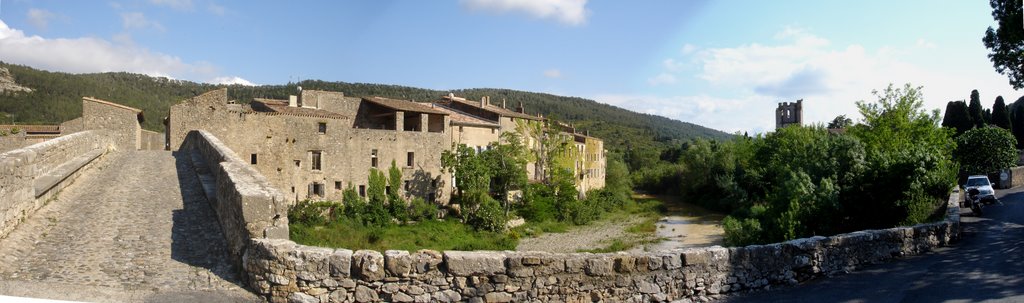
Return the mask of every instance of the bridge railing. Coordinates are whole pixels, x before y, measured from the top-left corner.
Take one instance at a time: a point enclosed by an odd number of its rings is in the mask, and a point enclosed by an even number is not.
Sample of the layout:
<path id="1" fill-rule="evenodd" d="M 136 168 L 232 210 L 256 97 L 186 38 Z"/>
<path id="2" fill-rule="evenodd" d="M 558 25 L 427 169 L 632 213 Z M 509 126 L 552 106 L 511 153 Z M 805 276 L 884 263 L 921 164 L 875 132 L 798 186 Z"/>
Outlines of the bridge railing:
<path id="1" fill-rule="evenodd" d="M 95 160 L 111 150 L 112 142 L 106 130 L 90 130 L 64 136 L 0 154 L 0 238 L 4 237 L 19 224 L 48 202 L 62 189 L 73 183 L 76 178 L 91 167 Z"/>
<path id="2" fill-rule="evenodd" d="M 384 252 L 313 247 L 281 239 L 254 239 L 244 258 L 244 268 L 252 289 L 272 301 L 368 302 L 375 301 L 438 301 L 442 302 L 483 300 L 489 302 L 549 301 L 576 302 L 606 301 L 659 302 L 687 299 L 701 301 L 726 293 L 790 284 L 849 271 L 865 265 L 918 254 L 949 243 L 959 238 L 959 192 L 953 192 L 948 199 L 946 220 L 906 227 L 862 231 L 826 237 L 814 237 L 772 244 L 725 248 L 720 246 L 651 252 L 587 253 L 562 254 L 541 252 L 455 251 L 440 252 L 427 250 L 414 252 L 391 250 Z"/>
<path id="3" fill-rule="evenodd" d="M 230 255 L 237 264 L 241 264 L 241 258 L 250 240 L 256 238 L 288 239 L 288 222 L 287 217 L 288 205 L 281 193 L 270 185 L 269 181 L 250 165 L 242 160 L 216 137 L 206 131 L 198 130 L 188 133 L 178 152 L 180 157 L 188 157 L 203 186 L 208 199 L 216 213 L 226 238 Z"/>

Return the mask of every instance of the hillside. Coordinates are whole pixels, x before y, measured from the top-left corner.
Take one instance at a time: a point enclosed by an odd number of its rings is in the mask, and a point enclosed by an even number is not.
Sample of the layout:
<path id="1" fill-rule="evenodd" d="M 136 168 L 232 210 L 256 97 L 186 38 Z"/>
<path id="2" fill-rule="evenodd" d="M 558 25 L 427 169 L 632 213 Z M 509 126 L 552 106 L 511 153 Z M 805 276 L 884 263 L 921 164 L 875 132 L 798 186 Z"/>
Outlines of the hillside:
<path id="1" fill-rule="evenodd" d="M 15 83 L 33 90 L 31 92 L 8 90 L 0 91 L 0 124 L 17 123 L 57 123 L 77 117 L 81 112 L 81 97 L 90 96 L 112 101 L 141 109 L 145 112 L 144 128 L 162 132 L 161 120 L 166 114 L 169 106 L 182 100 L 222 86 L 161 78 L 121 72 L 113 73 L 75 74 L 43 71 L 24 66 L 0 63 L 0 67 L 8 69 Z M 663 148 L 677 145 L 681 142 L 700 137 L 722 139 L 731 135 L 710 128 L 653 115 L 637 113 L 613 106 L 586 99 L 504 89 L 476 88 L 449 91 L 473 99 L 490 95 L 492 102 L 500 102 L 503 98 L 510 107 L 522 102 L 528 113 L 537 114 L 573 123 L 581 130 L 589 130 L 592 136 L 604 138 L 608 149 L 620 151 L 626 146 Z M 228 86 L 230 97 L 242 103 L 250 102 L 254 97 L 283 98 L 295 93 L 298 85 L 308 89 L 339 91 L 352 96 L 375 96 L 422 101 L 437 99 L 450 92 L 393 85 L 335 82 L 309 80 L 294 84 L 250 87 L 237 85 Z"/>

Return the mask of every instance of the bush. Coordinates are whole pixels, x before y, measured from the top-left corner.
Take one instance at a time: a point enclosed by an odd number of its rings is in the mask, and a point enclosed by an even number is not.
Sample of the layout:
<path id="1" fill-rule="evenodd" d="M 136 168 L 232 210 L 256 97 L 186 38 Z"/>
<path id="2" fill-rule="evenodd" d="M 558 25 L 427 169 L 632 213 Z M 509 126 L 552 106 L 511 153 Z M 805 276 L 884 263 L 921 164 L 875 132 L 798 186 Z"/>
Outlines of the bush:
<path id="1" fill-rule="evenodd" d="M 507 219 L 501 206 L 498 202 L 489 196 L 485 196 L 486 198 L 481 201 L 476 210 L 469 213 L 467 217 L 467 224 L 478 230 L 497 232 L 504 230 Z"/>
<path id="2" fill-rule="evenodd" d="M 1015 147 L 1017 143 L 1011 132 L 1005 129 L 994 127 L 981 128 L 969 130 L 957 138 L 957 145 L 954 155 L 960 165 L 961 170 L 967 174 L 987 174 L 1011 167 L 1016 164 L 1018 155 Z"/>
<path id="3" fill-rule="evenodd" d="M 418 221 L 433 220 L 437 218 L 438 208 L 435 204 L 428 202 L 421 198 L 417 197 L 411 201 L 409 209 L 409 217 L 411 220 Z"/>
<path id="4" fill-rule="evenodd" d="M 300 223 L 311 225 L 320 225 L 338 221 L 343 214 L 343 206 L 337 202 L 319 201 L 314 202 L 307 200 L 298 203 L 291 208 L 288 213 L 289 222 Z"/>

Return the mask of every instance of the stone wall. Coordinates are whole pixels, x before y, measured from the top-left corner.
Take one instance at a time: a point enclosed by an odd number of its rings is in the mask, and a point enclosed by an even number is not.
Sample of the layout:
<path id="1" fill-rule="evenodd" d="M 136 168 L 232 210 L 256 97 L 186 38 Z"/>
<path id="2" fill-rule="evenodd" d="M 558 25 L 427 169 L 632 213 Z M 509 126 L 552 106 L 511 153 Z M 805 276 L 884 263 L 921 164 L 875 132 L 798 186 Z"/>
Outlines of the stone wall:
<path id="1" fill-rule="evenodd" d="M 26 133 L 24 131 L 14 134 L 8 134 L 0 135 L 0 152 L 4 152 L 16 149 L 21 148 L 34 144 L 26 139 Z"/>
<path id="2" fill-rule="evenodd" d="M 592 254 L 588 253 L 562 254 L 535 252 L 456 251 L 440 252 L 425 250 L 413 252 L 391 250 L 384 253 L 365 250 L 356 251 L 305 246 L 283 239 L 254 239 L 243 260 L 250 287 L 273 302 L 450 302 L 459 301 L 482 302 L 589 302 L 593 301 L 662 302 L 680 299 L 703 300 L 727 293 L 793 284 L 812 279 L 844 273 L 866 265 L 917 254 L 948 244 L 959 237 L 959 193 L 955 192 L 949 196 L 947 220 L 940 222 L 879 230 L 869 230 L 826 237 L 814 237 L 773 244 L 730 248 L 712 247 L 653 252 Z"/>
<path id="3" fill-rule="evenodd" d="M 61 132 L 61 135 L 66 135 L 78 132 L 83 130 L 83 117 L 79 117 L 74 119 L 66 121 L 61 123 L 59 128 Z"/>
<path id="4" fill-rule="evenodd" d="M 139 149 L 144 150 L 165 150 L 165 133 L 159 133 L 147 130 L 141 130 L 141 133 L 139 145 Z"/>
<path id="5" fill-rule="evenodd" d="M 63 188 L 72 183 L 77 176 L 95 159 L 109 150 L 112 144 L 107 132 L 97 130 L 76 133 L 0 154 L 0 238 L 4 237 L 19 223 L 32 214 Z"/>
<path id="6" fill-rule="evenodd" d="M 340 201 L 344 189 L 350 186 L 357 189 L 361 186 L 366 187 L 375 149 L 377 168 L 385 172 L 393 160 L 403 173 L 403 184 L 398 190 L 408 198 L 414 196 L 427 197 L 434 191 L 435 201 L 444 204 L 451 195 L 442 189 L 451 188 L 441 170 L 441 153 L 451 146 L 449 134 L 436 132 L 352 128 L 352 118 L 329 118 L 234 110 L 228 107 L 226 90 L 217 90 L 186 100 L 179 104 L 171 106 L 169 124 L 171 150 L 177 150 L 187 133 L 192 130 L 205 130 L 219 139 L 228 147 L 260 172 L 291 201 L 326 199 Z M 320 152 L 320 169 L 314 169 L 312 155 L 314 151 Z M 323 187 L 323 196 L 316 195 L 311 187 L 314 183 Z M 407 165 L 409 152 L 413 153 L 414 162 L 412 166 Z M 325 124 L 326 132 L 319 132 L 319 123 Z M 332 104 L 321 99 L 323 105 Z M 304 98 L 310 97 L 304 90 Z"/>
<path id="7" fill-rule="evenodd" d="M 114 139 L 115 147 L 120 150 L 138 150 L 141 134 L 142 111 L 137 109 L 110 102 L 88 97 L 84 97 L 83 102 L 82 125 L 85 130 L 100 129 L 109 130 Z"/>
<path id="8" fill-rule="evenodd" d="M 193 131 L 187 135 L 179 150 L 179 156 L 189 157 L 192 161 L 201 181 L 220 222 L 228 244 L 229 253 L 236 262 L 240 261 L 249 240 L 255 238 L 288 238 L 288 221 L 287 216 L 288 206 L 282 194 L 277 190 L 256 170 L 237 156 L 218 139 L 206 131 Z"/>

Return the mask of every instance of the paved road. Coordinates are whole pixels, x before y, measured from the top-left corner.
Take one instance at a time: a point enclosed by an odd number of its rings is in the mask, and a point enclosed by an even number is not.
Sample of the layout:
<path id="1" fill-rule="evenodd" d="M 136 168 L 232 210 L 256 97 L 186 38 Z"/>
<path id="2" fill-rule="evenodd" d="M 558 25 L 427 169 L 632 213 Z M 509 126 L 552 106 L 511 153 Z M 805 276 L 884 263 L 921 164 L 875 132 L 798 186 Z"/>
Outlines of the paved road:
<path id="1" fill-rule="evenodd" d="M 1024 190 L 1018 189 L 997 192 L 1004 204 L 985 207 L 983 216 L 974 216 L 965 211 L 962 240 L 952 246 L 923 255 L 868 267 L 847 275 L 812 281 L 798 286 L 738 295 L 727 298 L 723 302 L 1024 302 Z"/>
<path id="2" fill-rule="evenodd" d="M 101 159 L 99 169 L 89 171 L 0 242 L 0 295 L 91 301 L 204 301 L 251 301 L 259 299 L 238 285 L 237 273 L 229 264 L 221 231 L 216 218 L 187 162 L 179 160 L 166 151 L 138 151 L 111 154 Z"/>

